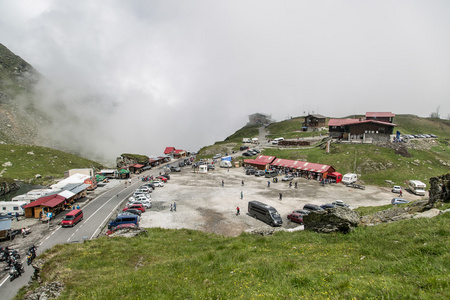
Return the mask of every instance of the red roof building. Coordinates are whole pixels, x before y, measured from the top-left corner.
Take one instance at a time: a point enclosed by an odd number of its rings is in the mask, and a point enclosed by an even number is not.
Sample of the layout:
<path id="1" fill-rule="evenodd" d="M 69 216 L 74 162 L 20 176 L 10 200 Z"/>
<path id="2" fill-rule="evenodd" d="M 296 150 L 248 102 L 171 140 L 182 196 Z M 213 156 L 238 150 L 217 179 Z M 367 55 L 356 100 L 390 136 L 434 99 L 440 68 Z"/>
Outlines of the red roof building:
<path id="1" fill-rule="evenodd" d="M 40 198 L 35 201 L 28 204 L 24 206 L 25 213 L 25 217 L 30 217 L 39 218 L 41 215 L 41 213 L 53 212 L 55 214 L 59 212 L 59 211 L 63 209 L 67 199 L 61 195 L 55 194 L 50 195 L 46 196 Z"/>
<path id="2" fill-rule="evenodd" d="M 366 112 L 366 120 L 375 120 L 387 122 L 392 123 L 395 116 L 396 115 L 390 112 Z"/>
<path id="3" fill-rule="evenodd" d="M 244 159 L 244 166 L 251 166 L 257 169 L 263 170 L 268 169 L 270 164 L 277 158 L 273 156 L 258 155 L 255 159 Z"/>
<path id="4" fill-rule="evenodd" d="M 176 147 L 166 147 L 164 151 L 164 152 L 165 155 L 169 155 L 173 154 L 176 149 L 174 148 Z"/>

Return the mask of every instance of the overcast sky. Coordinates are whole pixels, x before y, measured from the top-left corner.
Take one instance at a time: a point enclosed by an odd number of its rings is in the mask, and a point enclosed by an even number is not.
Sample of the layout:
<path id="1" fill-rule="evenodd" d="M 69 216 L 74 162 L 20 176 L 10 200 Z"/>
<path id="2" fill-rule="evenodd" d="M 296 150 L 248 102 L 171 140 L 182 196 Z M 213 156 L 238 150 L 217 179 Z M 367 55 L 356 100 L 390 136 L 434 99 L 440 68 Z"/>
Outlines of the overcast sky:
<path id="1" fill-rule="evenodd" d="M 205 145 L 221 140 L 246 124 L 249 114 L 257 112 L 271 114 L 276 121 L 313 112 L 332 117 L 341 117 L 373 111 L 389 111 L 398 114 L 414 114 L 427 117 L 439 107 L 441 117 L 446 118 L 450 113 L 450 1 L 335 1 L 136 1 L 0 0 L 0 42 L 31 64 L 49 80 L 58 92 L 51 92 L 41 100 L 51 108 L 55 101 L 62 102 L 76 120 L 102 131 L 88 146 L 114 157 L 124 152 L 160 155 L 166 145 L 194 151 Z"/>

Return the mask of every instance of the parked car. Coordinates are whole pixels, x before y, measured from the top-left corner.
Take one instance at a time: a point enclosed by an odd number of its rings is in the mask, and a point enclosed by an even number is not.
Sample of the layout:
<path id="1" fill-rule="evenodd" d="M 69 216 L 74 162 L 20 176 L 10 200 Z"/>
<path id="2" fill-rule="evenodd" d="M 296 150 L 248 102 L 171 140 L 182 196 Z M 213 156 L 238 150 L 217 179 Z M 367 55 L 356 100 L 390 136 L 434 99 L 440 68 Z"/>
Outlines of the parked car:
<path id="1" fill-rule="evenodd" d="M 296 223 L 303 224 L 303 215 L 298 213 L 292 213 L 288 215 L 287 214 L 287 219 L 291 221 Z"/>
<path id="2" fill-rule="evenodd" d="M 310 212 L 309 210 L 299 209 L 300 210 L 296 210 L 291 213 L 296 213 L 300 214 L 305 215 L 309 214 Z"/>
<path id="3" fill-rule="evenodd" d="M 257 154 L 259 154 L 261 151 L 257 149 L 250 149 Z"/>
<path id="4" fill-rule="evenodd" d="M 437 136 L 433 134 L 431 134 L 429 135 L 433 138 L 437 138 Z"/>
<path id="5" fill-rule="evenodd" d="M 256 170 L 252 169 L 247 169 L 245 172 L 246 175 L 254 175 L 256 172 Z"/>
<path id="6" fill-rule="evenodd" d="M 246 151 L 251 154 L 252 154 L 252 156 L 259 154 L 255 151 L 251 149 L 250 149 Z"/>
<path id="7" fill-rule="evenodd" d="M 243 152 L 242 155 L 245 156 L 250 157 L 248 156 L 253 156 L 253 154 L 247 151 L 248 152 Z"/>
<path id="8" fill-rule="evenodd" d="M 134 192 L 132 195 L 132 197 L 136 198 L 141 197 L 145 197 L 147 199 L 151 199 L 151 198 L 150 194 L 143 192 Z"/>
<path id="9" fill-rule="evenodd" d="M 164 185 L 164 183 L 163 182 L 158 180 L 154 180 L 153 183 L 154 186 L 157 187 L 163 187 Z"/>
<path id="10" fill-rule="evenodd" d="M 159 176 L 161 176 L 167 179 L 168 180 L 170 180 L 171 179 L 169 174 L 162 174 Z"/>
<path id="11" fill-rule="evenodd" d="M 399 186 L 393 186 L 392 190 L 390 190 L 394 193 L 400 193 L 402 190 L 403 189 Z"/>
<path id="12" fill-rule="evenodd" d="M 304 210 L 315 211 L 319 211 L 324 209 L 319 206 L 314 204 L 305 204 L 303 208 Z"/>
<path id="13" fill-rule="evenodd" d="M 207 166 L 207 170 L 215 170 L 215 165 L 213 164 L 208 164 Z"/>
<path id="14" fill-rule="evenodd" d="M 139 192 L 139 191 L 147 193 L 151 193 L 153 190 L 153 189 L 147 186 L 146 186 L 142 185 L 144 186 L 139 187 L 139 189 L 135 191 Z"/>
<path id="15" fill-rule="evenodd" d="M 123 211 L 127 211 L 129 209 L 134 209 L 138 210 L 142 212 L 145 212 L 145 207 L 141 204 L 134 204 L 128 207 L 124 207 L 123 210 Z"/>
<path id="16" fill-rule="evenodd" d="M 213 159 L 218 159 L 222 157 L 222 154 L 219 153 L 215 155 L 214 154 Z"/>
<path id="17" fill-rule="evenodd" d="M 152 182 L 148 182 L 150 183 L 146 183 L 142 186 L 145 186 L 151 189 L 152 190 L 156 189 L 155 188 L 155 187 Z"/>
<path id="18" fill-rule="evenodd" d="M 130 228 L 137 228 L 136 224 L 132 223 L 123 223 L 125 224 L 120 224 L 114 227 L 113 227 L 106 232 L 106 235 L 111 235 L 111 234 L 121 230 L 121 229 Z"/>
<path id="19" fill-rule="evenodd" d="M 349 207 L 351 206 L 345 203 L 341 200 L 337 200 L 331 203 L 334 204 L 332 205 L 343 207 Z"/>
<path id="20" fill-rule="evenodd" d="M 265 171 L 263 170 L 256 170 L 254 175 L 257 176 L 264 176 L 265 175 Z"/>
<path id="21" fill-rule="evenodd" d="M 135 213 L 129 212 L 129 210 L 127 211 L 123 211 L 118 213 L 117 216 L 117 217 L 125 215 L 136 215 Z M 139 219 L 139 216 L 138 217 Z"/>
<path id="22" fill-rule="evenodd" d="M 166 183 L 168 179 L 165 177 L 161 175 L 162 176 L 157 176 L 156 178 L 165 183 L 165 181 Z"/>
<path id="23" fill-rule="evenodd" d="M 170 168 L 171 173 L 172 172 L 180 172 L 181 170 L 181 168 L 180 167 L 172 166 Z M 184 162 L 183 165 L 184 167 Z M 181 165 L 181 162 L 180 163 Z"/>
<path id="24" fill-rule="evenodd" d="M 282 181 L 290 181 L 294 179 L 294 176 L 290 174 L 285 175 L 282 179 Z"/>
<path id="25" fill-rule="evenodd" d="M 151 201 L 147 200 L 142 200 L 144 199 L 139 200 L 135 199 L 137 200 L 129 200 L 128 204 L 127 202 L 127 207 L 130 207 L 135 204 L 139 204 L 143 205 L 146 209 L 151 208 Z"/>
<path id="26" fill-rule="evenodd" d="M 132 208 L 129 208 L 123 212 L 127 212 L 138 216 L 141 216 L 142 212 L 139 210 Z"/>
<path id="27" fill-rule="evenodd" d="M 331 203 L 327 203 L 325 204 L 320 206 L 321 208 L 325 210 L 326 209 L 334 208 L 335 206 L 335 205 Z"/>
<path id="28" fill-rule="evenodd" d="M 394 198 L 391 200 L 391 204 L 394 205 L 408 203 L 410 202 L 402 198 Z"/>
<path id="29" fill-rule="evenodd" d="M 241 146 L 240 149 L 240 151 L 244 151 L 250 148 L 247 146 Z"/>
<path id="30" fill-rule="evenodd" d="M 178 165 L 180 166 L 178 167 L 184 167 L 186 165 L 184 161 L 180 161 Z"/>

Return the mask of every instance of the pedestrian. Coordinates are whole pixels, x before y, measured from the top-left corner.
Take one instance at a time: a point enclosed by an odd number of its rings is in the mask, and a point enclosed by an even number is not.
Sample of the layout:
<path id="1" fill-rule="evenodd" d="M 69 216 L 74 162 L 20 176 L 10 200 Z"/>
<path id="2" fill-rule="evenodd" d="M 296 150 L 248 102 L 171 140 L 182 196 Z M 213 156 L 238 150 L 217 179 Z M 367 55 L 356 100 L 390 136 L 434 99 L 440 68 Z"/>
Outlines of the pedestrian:
<path id="1" fill-rule="evenodd" d="M 401 198 L 402 196 L 402 190 L 400 190 L 399 195 Z"/>
<path id="2" fill-rule="evenodd" d="M 236 216 L 239 215 L 240 215 L 240 209 L 238 206 L 236 209 Z"/>
<path id="3" fill-rule="evenodd" d="M 25 228 L 22 228 L 21 232 L 24 239 L 26 237 L 26 233 Z"/>
<path id="4" fill-rule="evenodd" d="M 19 214 L 20 213 L 16 212 L 15 217 L 18 222 L 19 220 Z"/>
<path id="5" fill-rule="evenodd" d="M 131 187 L 131 178 L 128 180 L 130 185 Z"/>
<path id="6" fill-rule="evenodd" d="M 289 183 L 289 188 L 293 187 L 292 186 L 292 182 Z"/>
<path id="7" fill-rule="evenodd" d="M 244 186 L 244 181 L 242 179 L 241 185 Z"/>
<path id="8" fill-rule="evenodd" d="M 282 193 L 279 193 L 279 199 L 281 202 L 282 198 Z"/>
<path id="9" fill-rule="evenodd" d="M 72 208 L 72 210 L 75 210 L 75 205 L 73 205 Z"/>
<path id="10" fill-rule="evenodd" d="M 173 210 L 173 206 L 174 205 L 170 204 L 170 209 L 171 213 Z"/>
<path id="11" fill-rule="evenodd" d="M 229 166 L 227 169 L 227 172 L 229 172 Z"/>
<path id="12" fill-rule="evenodd" d="M 177 206 L 175 201 L 173 204 L 174 211 L 176 211 L 176 206 Z"/>
<path id="13" fill-rule="evenodd" d="M 241 191 L 241 199 L 243 199 L 243 191 Z"/>
<path id="14" fill-rule="evenodd" d="M 295 183 L 295 189 L 299 188 L 298 187 L 298 183 L 296 181 Z"/>
<path id="15" fill-rule="evenodd" d="M 76 209 L 80 209 L 80 206 L 78 205 L 77 204 Z"/>
<path id="16" fill-rule="evenodd" d="M 224 185 L 224 180 L 222 180 L 222 188 Z"/>
<path id="17" fill-rule="evenodd" d="M 267 182 L 268 186 L 269 188 L 270 186 L 270 181 Z"/>

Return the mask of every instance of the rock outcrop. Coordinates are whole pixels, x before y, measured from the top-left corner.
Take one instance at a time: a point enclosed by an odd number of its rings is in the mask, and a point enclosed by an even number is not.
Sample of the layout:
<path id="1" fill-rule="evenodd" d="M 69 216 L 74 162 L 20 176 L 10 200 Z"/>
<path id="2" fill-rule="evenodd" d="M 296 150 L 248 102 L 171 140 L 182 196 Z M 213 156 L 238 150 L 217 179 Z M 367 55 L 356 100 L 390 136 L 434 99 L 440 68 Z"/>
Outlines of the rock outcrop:
<path id="1" fill-rule="evenodd" d="M 352 231 L 358 224 L 360 219 L 358 214 L 349 208 L 345 207 L 337 207 L 335 208 L 327 209 L 323 211 L 318 211 L 312 212 L 307 215 L 303 217 L 304 225 L 305 230 L 309 230 L 317 232 L 327 233 L 334 232 L 338 231 L 344 233 L 348 233 Z"/>
<path id="2" fill-rule="evenodd" d="M 450 202 L 450 173 L 448 173 L 441 176 L 436 177 L 432 177 L 430 180 L 429 198 L 429 202 L 430 204 L 434 204 L 437 202 Z"/>
<path id="3" fill-rule="evenodd" d="M 10 180 L 0 179 L 0 195 L 4 195 L 11 192 L 18 190 L 20 187 L 19 185 L 12 180 Z"/>

